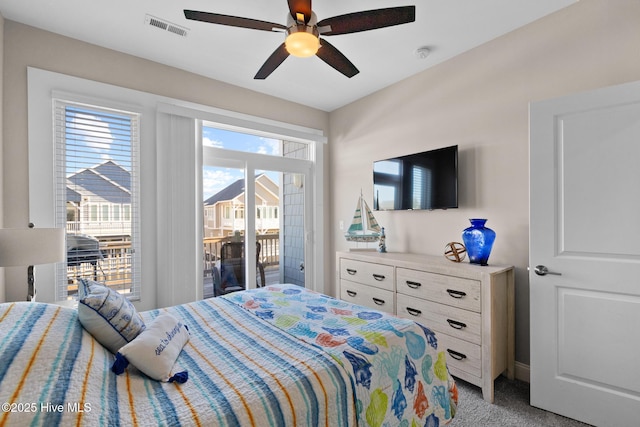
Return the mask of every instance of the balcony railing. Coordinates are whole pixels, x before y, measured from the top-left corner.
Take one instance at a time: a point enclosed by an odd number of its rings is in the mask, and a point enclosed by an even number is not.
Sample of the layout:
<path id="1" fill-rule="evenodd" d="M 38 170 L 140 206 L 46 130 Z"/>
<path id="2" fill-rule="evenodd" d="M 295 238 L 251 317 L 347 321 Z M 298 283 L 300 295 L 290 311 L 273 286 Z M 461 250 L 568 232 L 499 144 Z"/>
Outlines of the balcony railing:
<path id="1" fill-rule="evenodd" d="M 120 292 L 127 293 L 131 291 L 132 277 L 132 267 L 131 242 L 105 242 L 100 245 L 101 258 L 94 258 L 71 264 L 67 266 L 67 280 L 68 286 L 67 291 L 70 296 L 77 292 L 78 279 L 82 278 L 91 279 L 102 282 L 111 288 Z"/>
<path id="2" fill-rule="evenodd" d="M 267 234 L 263 235 L 257 235 L 256 240 L 261 244 L 260 261 L 265 267 L 279 264 L 280 245 L 279 234 Z M 223 244 L 232 240 L 229 235 L 224 237 L 212 237 L 204 239 L 204 263 L 203 267 L 205 272 L 210 271 L 215 264 L 220 258 L 221 248 Z"/>
<path id="3" fill-rule="evenodd" d="M 131 235 L 131 221 L 122 221 L 66 221 L 66 229 L 68 233 L 84 234 L 97 237 L 111 235 Z"/>
<path id="4" fill-rule="evenodd" d="M 104 283 L 115 290 L 125 293 L 130 291 L 132 275 L 131 242 L 101 242 L 100 247 L 103 257 L 90 262 L 81 262 L 74 266 L 67 266 L 68 294 L 72 295 L 77 293 L 77 279 L 82 278 L 93 279 Z M 279 265 L 280 245 L 279 234 L 256 235 L 257 240 L 261 245 L 260 260 L 265 267 Z M 212 268 L 219 257 L 222 244 L 231 240 L 231 237 L 204 238 L 204 246 L 203 269 L 205 277 L 211 277 Z"/>

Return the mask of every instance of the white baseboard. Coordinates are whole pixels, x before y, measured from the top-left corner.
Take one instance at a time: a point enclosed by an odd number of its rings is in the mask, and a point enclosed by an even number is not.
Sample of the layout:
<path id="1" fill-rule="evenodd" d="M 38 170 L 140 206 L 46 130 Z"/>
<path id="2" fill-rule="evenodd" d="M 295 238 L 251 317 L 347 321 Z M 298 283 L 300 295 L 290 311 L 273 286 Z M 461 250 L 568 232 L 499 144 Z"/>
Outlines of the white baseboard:
<path id="1" fill-rule="evenodd" d="M 515 374 L 515 379 L 525 382 L 530 383 L 530 366 L 520 362 L 515 361 L 515 369 L 514 376 Z"/>

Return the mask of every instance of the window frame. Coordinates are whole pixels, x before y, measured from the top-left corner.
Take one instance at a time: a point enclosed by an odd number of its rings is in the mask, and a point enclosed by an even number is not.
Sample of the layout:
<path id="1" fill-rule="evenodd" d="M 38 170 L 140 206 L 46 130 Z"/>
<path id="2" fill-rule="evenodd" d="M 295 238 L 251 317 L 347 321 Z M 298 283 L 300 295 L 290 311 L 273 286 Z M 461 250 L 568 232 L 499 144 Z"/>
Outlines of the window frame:
<path id="1" fill-rule="evenodd" d="M 52 105 L 54 117 L 54 158 L 56 164 L 54 168 L 54 183 L 56 190 L 54 214 L 56 227 L 63 228 L 67 227 L 66 214 L 67 204 L 66 200 L 67 174 L 66 166 L 67 132 L 67 108 L 80 109 L 101 114 L 113 114 L 128 117 L 130 127 L 130 140 L 131 208 L 131 228 L 130 232 L 131 248 L 130 276 L 131 280 L 130 292 L 125 294 L 127 298 L 133 301 L 140 300 L 142 283 L 140 269 L 141 264 L 140 225 L 140 217 L 139 213 L 140 199 L 140 134 L 141 122 L 140 113 L 120 108 L 107 107 L 105 100 L 96 99 L 91 102 L 81 102 L 69 100 L 69 95 L 55 92 L 52 96 Z M 98 202 L 92 202 L 88 204 L 90 210 L 87 223 L 91 224 L 114 223 L 114 203 L 103 200 Z M 56 299 L 61 300 L 68 299 L 68 279 L 67 262 L 57 264 L 54 283 Z M 94 208 L 96 216 L 94 221 Z"/>
<path id="2" fill-rule="evenodd" d="M 197 240 L 175 232 L 167 236 L 167 231 L 179 231 L 184 225 L 185 218 L 192 223 L 194 214 L 197 222 L 202 222 L 202 200 L 189 206 L 176 205 L 173 201 L 184 191 L 180 185 L 187 181 L 198 182 L 202 177 L 191 176 L 191 169 L 172 170 L 171 165 L 177 160 L 193 164 L 194 174 L 202 163 L 202 152 L 175 146 L 167 123 L 179 117 L 210 121 L 236 128 L 251 129 L 258 133 L 286 135 L 288 140 L 314 141 L 315 149 L 311 155 L 316 165 L 312 183 L 316 189 L 312 202 L 317 211 L 310 240 L 314 242 L 317 269 L 312 280 L 318 291 L 324 290 L 324 239 L 312 236 L 324 236 L 324 191 L 323 186 L 324 148 L 327 138 L 322 130 L 196 103 L 27 66 L 28 162 L 29 189 L 28 202 L 29 218 L 24 219 L 25 226 L 30 221 L 38 227 L 54 227 L 53 163 L 53 117 L 51 108 L 52 96 L 62 93 L 68 95 L 70 100 L 92 104 L 99 100 L 109 107 L 141 113 L 140 156 L 141 162 L 140 193 L 144 195 L 140 204 L 140 229 L 142 254 L 140 270 L 142 283 L 140 300 L 134 303 L 138 310 L 148 310 L 201 298 L 201 284 L 191 280 L 192 266 L 175 261 L 176 251 L 187 248 Z M 38 265 L 38 282 L 52 284 L 56 268 L 55 264 Z M 38 287 L 38 301 L 55 302 L 56 298 L 53 286 Z M 198 131 L 194 124 L 185 128 L 194 134 Z M 168 243 L 175 251 L 157 249 Z M 192 194 L 202 194 L 201 189 L 195 188 Z M 193 142 L 201 139 L 196 134 Z"/>

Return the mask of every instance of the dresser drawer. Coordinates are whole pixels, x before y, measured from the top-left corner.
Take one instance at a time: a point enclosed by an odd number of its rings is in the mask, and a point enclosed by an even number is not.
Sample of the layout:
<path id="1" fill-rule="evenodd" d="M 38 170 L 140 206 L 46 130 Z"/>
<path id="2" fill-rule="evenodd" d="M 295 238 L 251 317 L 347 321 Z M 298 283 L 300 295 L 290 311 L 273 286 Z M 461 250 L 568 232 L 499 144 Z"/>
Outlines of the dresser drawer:
<path id="1" fill-rule="evenodd" d="M 371 263 L 349 259 L 341 259 L 340 264 L 340 278 L 354 282 L 360 283 L 379 288 L 394 291 L 394 267 L 389 265 L 384 265 Z"/>
<path id="2" fill-rule="evenodd" d="M 403 294 L 410 296 L 429 300 L 468 310 L 472 310 L 476 312 L 481 312 L 480 281 L 451 276 L 449 276 L 402 268 L 397 268 L 397 292 Z"/>
<path id="3" fill-rule="evenodd" d="M 396 298 L 397 315 L 403 317 L 414 320 L 435 331 L 449 335 L 476 344 L 481 344 L 481 315 L 475 312 L 461 309 L 417 298 L 402 294 L 398 294 Z"/>
<path id="4" fill-rule="evenodd" d="M 478 378 L 482 378 L 481 359 L 481 346 L 470 343 L 450 336 L 446 334 L 437 333 L 438 345 L 438 349 L 444 351 L 446 355 L 446 359 L 447 363 L 451 368 L 468 373 Z"/>
<path id="5" fill-rule="evenodd" d="M 394 314 L 395 303 L 394 298 L 395 294 L 391 291 L 372 287 L 366 285 L 345 280 L 340 280 L 340 299 L 352 303 L 372 308 Z"/>

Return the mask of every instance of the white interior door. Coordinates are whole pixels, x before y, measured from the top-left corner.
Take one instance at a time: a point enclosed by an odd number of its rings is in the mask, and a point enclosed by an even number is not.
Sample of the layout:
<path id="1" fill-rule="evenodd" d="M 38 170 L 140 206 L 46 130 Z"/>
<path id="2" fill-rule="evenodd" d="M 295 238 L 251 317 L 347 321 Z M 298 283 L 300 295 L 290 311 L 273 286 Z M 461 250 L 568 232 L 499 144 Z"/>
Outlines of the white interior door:
<path id="1" fill-rule="evenodd" d="M 531 405 L 599 426 L 640 426 L 640 163 L 640 82 L 636 82 L 532 104 L 530 110 L 530 250 Z"/>

